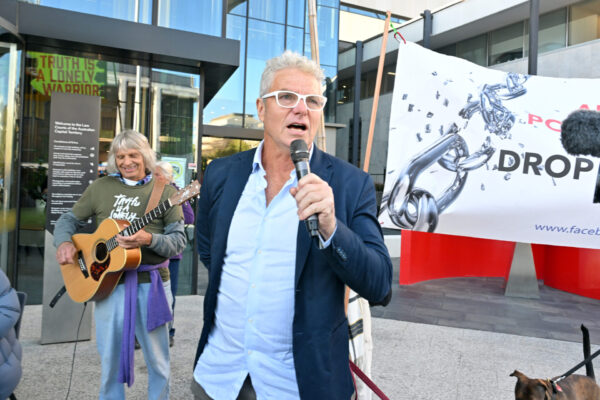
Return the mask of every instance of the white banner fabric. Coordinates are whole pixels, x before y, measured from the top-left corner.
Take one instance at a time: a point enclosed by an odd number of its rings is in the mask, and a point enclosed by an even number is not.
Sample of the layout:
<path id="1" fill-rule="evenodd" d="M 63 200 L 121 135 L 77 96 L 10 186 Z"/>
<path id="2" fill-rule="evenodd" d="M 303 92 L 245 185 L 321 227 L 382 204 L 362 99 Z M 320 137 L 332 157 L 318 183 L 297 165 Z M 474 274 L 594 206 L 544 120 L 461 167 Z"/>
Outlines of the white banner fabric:
<path id="1" fill-rule="evenodd" d="M 427 50 L 413 43 L 399 45 L 390 123 L 387 171 L 379 220 L 383 227 L 415 230 L 492 239 L 588 248 L 600 248 L 600 194 L 595 195 L 599 163 L 599 158 L 567 153 L 560 141 L 561 123 L 571 112 L 580 108 L 600 109 L 600 80 L 551 78 L 507 73 L 482 67 L 464 60 Z"/>

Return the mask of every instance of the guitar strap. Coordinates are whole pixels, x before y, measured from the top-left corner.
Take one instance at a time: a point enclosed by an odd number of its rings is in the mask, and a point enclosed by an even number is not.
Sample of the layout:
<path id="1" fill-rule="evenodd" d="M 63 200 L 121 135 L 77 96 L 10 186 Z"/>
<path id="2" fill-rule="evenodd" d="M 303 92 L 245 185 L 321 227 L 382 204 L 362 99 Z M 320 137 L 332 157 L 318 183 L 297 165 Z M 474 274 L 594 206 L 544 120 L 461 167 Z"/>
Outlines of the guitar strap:
<path id="1" fill-rule="evenodd" d="M 154 180 L 154 186 L 149 199 L 146 210 L 144 214 L 148 213 L 157 206 L 160 199 L 164 190 L 165 185 L 164 182 L 160 181 L 156 179 L 152 179 Z"/>

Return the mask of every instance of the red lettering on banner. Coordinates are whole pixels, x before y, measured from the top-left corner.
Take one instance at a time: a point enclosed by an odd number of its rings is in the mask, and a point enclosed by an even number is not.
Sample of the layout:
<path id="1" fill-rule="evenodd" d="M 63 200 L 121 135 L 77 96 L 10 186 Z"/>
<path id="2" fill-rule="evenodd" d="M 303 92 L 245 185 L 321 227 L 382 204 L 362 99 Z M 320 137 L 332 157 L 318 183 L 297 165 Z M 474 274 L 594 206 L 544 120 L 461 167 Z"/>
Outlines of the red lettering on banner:
<path id="1" fill-rule="evenodd" d="M 533 124 L 535 122 L 542 122 L 543 120 L 542 118 L 536 115 L 530 114 L 529 115 L 528 120 L 528 124 Z"/>
<path id="2" fill-rule="evenodd" d="M 34 80 L 39 80 L 44 81 L 45 79 L 44 73 L 42 68 L 39 68 L 37 74 L 36 79 Z"/>
<path id="3" fill-rule="evenodd" d="M 95 96 L 99 96 L 99 85 L 93 85 L 93 95 Z"/>
<path id="4" fill-rule="evenodd" d="M 582 104 L 580 107 L 580 109 L 590 110 L 590 106 L 589 108 L 588 104 Z M 599 111 L 600 111 L 600 104 L 596 106 L 596 110 Z"/>
<path id="5" fill-rule="evenodd" d="M 550 129 L 557 132 L 561 132 L 561 126 L 562 122 L 561 121 L 549 119 L 550 120 L 546 120 L 545 125 Z M 552 124 L 557 124 L 558 126 L 559 127 L 554 127 L 550 125 Z"/>

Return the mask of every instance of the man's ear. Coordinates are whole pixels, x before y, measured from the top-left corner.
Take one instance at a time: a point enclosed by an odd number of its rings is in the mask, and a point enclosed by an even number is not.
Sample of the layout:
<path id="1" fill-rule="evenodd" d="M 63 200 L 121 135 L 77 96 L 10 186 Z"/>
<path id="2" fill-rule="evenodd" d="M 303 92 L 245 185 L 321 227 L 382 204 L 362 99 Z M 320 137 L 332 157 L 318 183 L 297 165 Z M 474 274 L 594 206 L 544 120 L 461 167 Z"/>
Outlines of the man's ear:
<path id="1" fill-rule="evenodd" d="M 257 98 L 256 103 L 257 110 L 257 114 L 261 122 L 264 122 L 264 118 L 265 106 L 263 99 L 259 98 Z"/>

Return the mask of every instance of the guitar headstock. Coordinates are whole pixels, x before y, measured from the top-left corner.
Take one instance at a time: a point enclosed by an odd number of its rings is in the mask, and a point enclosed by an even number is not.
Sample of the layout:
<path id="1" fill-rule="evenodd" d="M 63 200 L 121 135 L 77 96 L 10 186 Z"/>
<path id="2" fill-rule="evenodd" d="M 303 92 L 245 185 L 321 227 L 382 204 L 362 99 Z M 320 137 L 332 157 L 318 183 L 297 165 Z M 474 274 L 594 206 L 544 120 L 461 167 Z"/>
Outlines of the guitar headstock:
<path id="1" fill-rule="evenodd" d="M 179 205 L 183 203 L 193 197 L 199 195 L 200 191 L 200 183 L 196 180 L 187 186 L 179 191 L 169 198 L 171 205 Z"/>

